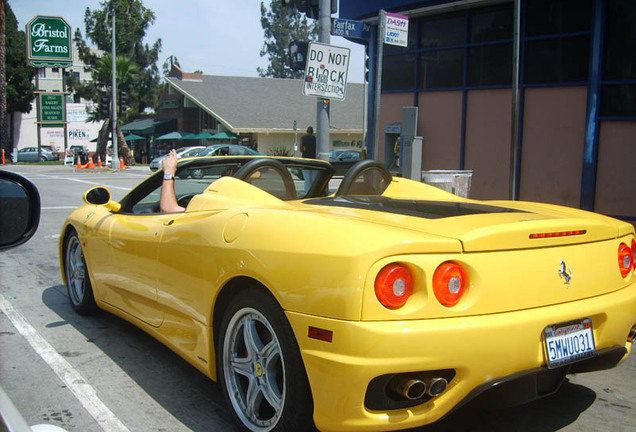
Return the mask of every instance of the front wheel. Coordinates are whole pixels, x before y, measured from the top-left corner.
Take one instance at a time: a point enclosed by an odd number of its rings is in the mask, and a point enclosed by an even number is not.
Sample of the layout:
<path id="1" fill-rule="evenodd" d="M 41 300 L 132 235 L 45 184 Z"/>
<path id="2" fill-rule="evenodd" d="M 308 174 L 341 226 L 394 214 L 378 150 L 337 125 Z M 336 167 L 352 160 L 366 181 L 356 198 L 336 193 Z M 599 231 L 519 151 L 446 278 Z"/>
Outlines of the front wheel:
<path id="1" fill-rule="evenodd" d="M 313 423 L 313 405 L 309 385 L 294 334 L 282 310 L 276 301 L 268 294 L 256 289 L 248 289 L 233 299 L 225 310 L 217 344 L 217 363 L 219 367 L 219 379 L 225 395 L 234 415 L 244 430 L 252 432 L 290 432 L 315 430 Z"/>
<path id="2" fill-rule="evenodd" d="M 63 260 L 68 293 L 71 304 L 75 311 L 81 314 L 90 314 L 97 311 L 97 307 L 94 298 L 92 287 L 88 273 L 81 243 L 76 232 L 72 232 L 65 241 L 64 246 L 64 255 Z"/>

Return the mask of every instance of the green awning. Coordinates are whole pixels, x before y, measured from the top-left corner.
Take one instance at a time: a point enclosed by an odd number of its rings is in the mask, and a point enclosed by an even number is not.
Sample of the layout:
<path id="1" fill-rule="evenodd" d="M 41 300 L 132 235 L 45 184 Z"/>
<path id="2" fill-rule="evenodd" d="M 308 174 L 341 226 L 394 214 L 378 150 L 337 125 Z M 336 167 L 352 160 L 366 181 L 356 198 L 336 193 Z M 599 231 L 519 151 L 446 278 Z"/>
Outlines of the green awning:
<path id="1" fill-rule="evenodd" d="M 224 131 L 218 133 L 211 136 L 212 139 L 227 140 L 238 139 L 238 137 L 234 134 L 230 132 Z"/>
<path id="2" fill-rule="evenodd" d="M 206 131 L 195 134 L 189 134 L 181 138 L 182 140 L 197 139 L 208 139 L 213 138 L 212 134 Z"/>
<path id="3" fill-rule="evenodd" d="M 145 137 L 134 134 L 130 134 L 124 137 L 125 141 L 130 141 L 143 140 L 147 139 Z"/>
<path id="4" fill-rule="evenodd" d="M 129 134 L 152 135 L 162 135 L 176 129 L 177 125 L 177 118 L 149 118 L 147 119 L 138 119 L 126 124 L 121 127 L 122 132 Z"/>
<path id="5" fill-rule="evenodd" d="M 155 139 L 158 140 L 179 140 L 183 138 L 185 136 L 189 134 L 190 133 L 179 131 L 174 131 L 160 136 Z"/>

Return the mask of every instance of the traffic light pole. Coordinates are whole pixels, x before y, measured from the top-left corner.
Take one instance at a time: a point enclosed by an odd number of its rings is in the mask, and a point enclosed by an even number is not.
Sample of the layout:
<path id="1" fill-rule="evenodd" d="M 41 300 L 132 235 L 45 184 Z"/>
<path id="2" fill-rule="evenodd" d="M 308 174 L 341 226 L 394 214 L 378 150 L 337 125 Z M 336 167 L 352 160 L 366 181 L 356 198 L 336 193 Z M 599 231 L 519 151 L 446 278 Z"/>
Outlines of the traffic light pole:
<path id="1" fill-rule="evenodd" d="M 329 161 L 330 124 L 329 111 L 329 99 L 318 98 L 317 103 L 317 151 L 316 158 Z M 318 42 L 326 44 L 330 44 L 331 16 L 331 0 L 320 0 L 319 7 L 319 18 L 318 22 L 319 28 L 319 37 Z"/>
<path id="2" fill-rule="evenodd" d="M 111 140 L 113 148 L 112 169 L 116 170 L 120 170 L 120 163 L 118 153 L 117 120 L 117 113 L 118 109 L 117 100 L 116 66 L 116 16 L 114 8 L 110 10 L 112 22 L 112 96 L 111 100 L 112 104 L 111 106 L 112 136 Z"/>

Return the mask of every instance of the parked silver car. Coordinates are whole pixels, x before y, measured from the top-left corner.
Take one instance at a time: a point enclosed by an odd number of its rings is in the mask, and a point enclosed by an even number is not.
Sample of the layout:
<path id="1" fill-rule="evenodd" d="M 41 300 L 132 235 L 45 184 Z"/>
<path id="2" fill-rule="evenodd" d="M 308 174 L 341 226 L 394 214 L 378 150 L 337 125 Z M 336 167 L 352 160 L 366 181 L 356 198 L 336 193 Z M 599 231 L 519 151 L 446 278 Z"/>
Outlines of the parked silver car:
<path id="1" fill-rule="evenodd" d="M 176 149 L 178 158 L 182 158 L 193 157 L 207 147 L 204 146 L 189 146 Z M 164 159 L 169 155 L 167 154 L 160 156 L 155 158 L 151 161 L 149 166 L 151 171 L 156 171 L 162 167 L 162 163 Z"/>
<path id="2" fill-rule="evenodd" d="M 17 157 L 18 155 L 17 162 L 30 162 L 45 161 L 58 160 L 57 155 L 53 155 L 53 153 L 43 147 L 41 149 L 41 156 L 42 157 L 38 158 L 38 147 L 26 147 L 18 150 Z"/>

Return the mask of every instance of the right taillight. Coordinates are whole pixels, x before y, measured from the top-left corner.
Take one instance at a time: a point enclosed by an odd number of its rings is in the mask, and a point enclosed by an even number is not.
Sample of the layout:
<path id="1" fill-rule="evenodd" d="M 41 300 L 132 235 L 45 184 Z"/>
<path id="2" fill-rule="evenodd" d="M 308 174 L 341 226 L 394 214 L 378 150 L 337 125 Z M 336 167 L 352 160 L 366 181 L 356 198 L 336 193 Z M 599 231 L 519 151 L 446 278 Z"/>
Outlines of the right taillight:
<path id="1" fill-rule="evenodd" d="M 436 270 L 433 276 L 433 290 L 437 300 L 444 306 L 449 307 L 456 306 L 459 302 L 469 286 L 469 278 L 467 272 L 460 264 L 450 261 L 441 264 Z"/>
<path id="2" fill-rule="evenodd" d="M 623 278 L 627 277 L 633 268 L 634 255 L 632 249 L 624 243 L 620 243 L 618 250 L 618 263 L 621 274 Z M 634 244 L 634 242 L 631 243 Z"/>

